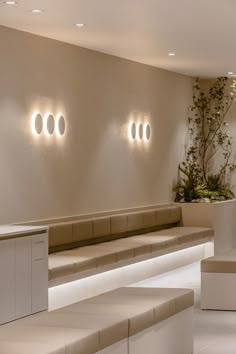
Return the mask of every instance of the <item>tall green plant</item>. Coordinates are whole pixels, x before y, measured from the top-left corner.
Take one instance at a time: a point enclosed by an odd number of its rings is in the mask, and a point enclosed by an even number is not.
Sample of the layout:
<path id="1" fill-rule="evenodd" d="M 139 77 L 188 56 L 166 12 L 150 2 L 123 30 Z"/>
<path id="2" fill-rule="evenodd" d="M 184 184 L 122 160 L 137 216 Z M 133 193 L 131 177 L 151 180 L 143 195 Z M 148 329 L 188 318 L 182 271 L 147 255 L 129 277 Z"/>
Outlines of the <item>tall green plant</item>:
<path id="1" fill-rule="evenodd" d="M 210 88 L 207 93 L 201 90 L 199 77 L 196 79 L 193 90 L 193 103 L 190 108 L 189 125 L 189 133 L 190 143 L 187 151 L 186 158 L 179 167 L 179 175 L 178 182 L 174 189 L 177 201 L 191 201 L 194 199 L 200 199 L 205 197 L 213 199 L 221 198 L 230 199 L 234 197 L 230 187 L 230 178 L 236 167 L 236 165 L 231 161 L 233 141 L 227 129 L 228 125 L 226 120 L 226 116 L 235 100 L 234 93 L 230 91 L 230 86 L 226 77 L 219 77 Z M 216 155 L 221 157 L 222 163 L 216 168 L 213 164 Z"/>

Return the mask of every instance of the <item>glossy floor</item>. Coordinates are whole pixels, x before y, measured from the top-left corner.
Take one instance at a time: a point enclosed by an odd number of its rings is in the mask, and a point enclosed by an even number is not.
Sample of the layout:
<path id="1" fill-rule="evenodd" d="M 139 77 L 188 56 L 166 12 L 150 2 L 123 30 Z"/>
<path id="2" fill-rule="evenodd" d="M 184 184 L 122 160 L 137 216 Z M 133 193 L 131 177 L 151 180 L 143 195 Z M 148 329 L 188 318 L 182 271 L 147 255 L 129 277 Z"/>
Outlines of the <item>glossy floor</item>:
<path id="1" fill-rule="evenodd" d="M 132 286 L 149 287 L 161 287 L 192 288 L 195 293 L 194 320 L 194 354 L 236 354 L 236 312 L 218 311 L 204 311 L 200 310 L 200 263 L 198 262 L 191 265 L 154 277 L 132 285 Z"/>

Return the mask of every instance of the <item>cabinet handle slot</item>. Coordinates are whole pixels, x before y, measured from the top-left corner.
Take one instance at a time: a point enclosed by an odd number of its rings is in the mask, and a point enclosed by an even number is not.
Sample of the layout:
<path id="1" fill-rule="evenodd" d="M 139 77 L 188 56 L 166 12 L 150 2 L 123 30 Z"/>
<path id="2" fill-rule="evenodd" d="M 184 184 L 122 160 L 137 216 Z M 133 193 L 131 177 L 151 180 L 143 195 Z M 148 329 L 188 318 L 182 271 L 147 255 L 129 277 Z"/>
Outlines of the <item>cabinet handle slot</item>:
<path id="1" fill-rule="evenodd" d="M 39 261 L 45 260 L 45 258 L 37 258 L 39 259 L 34 259 L 34 262 L 38 262 Z"/>

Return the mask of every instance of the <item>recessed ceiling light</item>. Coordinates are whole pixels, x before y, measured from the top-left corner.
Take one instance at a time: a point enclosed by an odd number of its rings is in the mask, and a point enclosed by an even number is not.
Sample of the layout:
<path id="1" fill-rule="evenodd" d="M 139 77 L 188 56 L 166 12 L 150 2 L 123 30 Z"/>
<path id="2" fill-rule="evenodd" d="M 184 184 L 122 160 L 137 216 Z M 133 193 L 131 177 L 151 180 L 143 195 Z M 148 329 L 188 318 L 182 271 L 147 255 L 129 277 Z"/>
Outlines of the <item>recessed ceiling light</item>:
<path id="1" fill-rule="evenodd" d="M 5 1 L 4 4 L 9 5 L 15 5 L 18 3 L 15 1 Z"/>
<path id="2" fill-rule="evenodd" d="M 34 9 L 30 11 L 33 13 L 40 13 L 44 12 L 44 10 L 38 9 Z"/>
<path id="3" fill-rule="evenodd" d="M 78 27 L 84 27 L 86 25 L 82 23 L 76 23 L 75 26 Z"/>
<path id="4" fill-rule="evenodd" d="M 233 75 L 234 74 L 231 70 L 230 72 L 229 70 L 228 75 Z"/>
<path id="5" fill-rule="evenodd" d="M 177 55 L 173 52 L 171 52 L 167 55 L 170 56 L 174 56 Z"/>

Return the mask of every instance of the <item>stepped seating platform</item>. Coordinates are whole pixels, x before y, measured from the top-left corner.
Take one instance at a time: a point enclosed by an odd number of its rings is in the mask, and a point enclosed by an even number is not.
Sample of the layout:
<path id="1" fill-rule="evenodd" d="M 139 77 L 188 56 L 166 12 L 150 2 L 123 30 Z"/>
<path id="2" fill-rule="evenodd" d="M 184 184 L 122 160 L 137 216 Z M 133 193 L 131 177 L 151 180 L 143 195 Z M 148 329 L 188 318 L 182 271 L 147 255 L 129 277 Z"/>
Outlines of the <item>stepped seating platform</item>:
<path id="1" fill-rule="evenodd" d="M 214 230 L 209 228 L 193 227 L 186 227 L 181 225 L 181 208 L 178 206 L 169 206 L 143 211 L 118 215 L 112 215 L 100 218 L 95 218 L 84 220 L 75 220 L 49 225 L 49 276 L 50 286 L 53 286 L 103 272 L 109 269 L 113 269 L 144 260 L 153 258 L 187 248 L 202 244 L 211 241 L 214 235 Z"/>
<path id="2" fill-rule="evenodd" d="M 138 288 L 129 287 L 118 289 L 68 306 L 51 312 L 43 312 L 0 327 L 0 352 L 6 354 L 133 354 L 154 353 L 157 347 L 161 354 L 193 354 L 192 312 L 194 300 L 193 290 L 180 289 Z"/>

